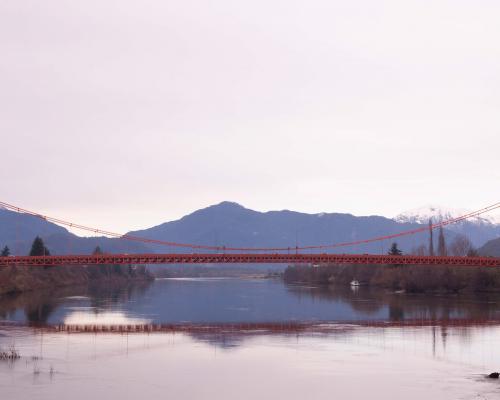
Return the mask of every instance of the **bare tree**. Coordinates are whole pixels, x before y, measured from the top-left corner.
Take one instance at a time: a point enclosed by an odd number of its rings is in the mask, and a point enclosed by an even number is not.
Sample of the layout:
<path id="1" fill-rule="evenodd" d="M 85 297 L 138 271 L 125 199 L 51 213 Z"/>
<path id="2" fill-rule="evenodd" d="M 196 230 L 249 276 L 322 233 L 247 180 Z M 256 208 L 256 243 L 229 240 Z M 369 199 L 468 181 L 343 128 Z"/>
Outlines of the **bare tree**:
<path id="1" fill-rule="evenodd" d="M 469 254 L 473 248 L 473 246 L 471 242 L 467 236 L 460 234 L 455 237 L 455 238 L 450 245 L 449 249 L 451 254 L 455 256 L 465 256 Z"/>
<path id="2" fill-rule="evenodd" d="M 468 251 L 467 256 L 468 257 L 476 257 L 480 256 L 480 255 L 477 249 L 473 247 Z"/>
<path id="3" fill-rule="evenodd" d="M 444 233 L 442 226 L 441 225 L 439 229 L 438 244 L 438 255 L 441 256 L 446 256 L 447 254 L 447 249 L 445 240 Z"/>
<path id="4" fill-rule="evenodd" d="M 422 245 L 415 247 L 412 250 L 412 254 L 418 256 L 423 256 L 427 255 L 427 248 L 423 243 Z"/>

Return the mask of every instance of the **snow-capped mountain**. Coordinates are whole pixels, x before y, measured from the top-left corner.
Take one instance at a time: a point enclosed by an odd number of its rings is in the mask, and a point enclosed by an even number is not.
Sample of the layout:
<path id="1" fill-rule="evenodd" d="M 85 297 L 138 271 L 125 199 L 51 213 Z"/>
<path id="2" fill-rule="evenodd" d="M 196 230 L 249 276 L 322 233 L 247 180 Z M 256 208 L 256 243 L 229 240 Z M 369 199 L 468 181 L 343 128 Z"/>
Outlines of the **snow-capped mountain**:
<path id="1" fill-rule="evenodd" d="M 432 218 L 433 222 L 438 222 L 455 218 L 471 213 L 473 210 L 459 209 L 453 209 L 435 205 L 428 205 L 423 207 L 407 211 L 397 215 L 394 219 L 395 221 L 403 223 L 412 223 L 427 224 L 430 218 Z M 484 225 L 500 225 L 500 214 L 492 214 L 487 213 L 469 218 L 466 221 L 473 224 Z"/>
<path id="2" fill-rule="evenodd" d="M 490 240 L 500 237 L 500 215 L 486 213 L 452 224 L 446 226 L 447 230 L 467 236 L 471 240 L 474 245 L 478 247 Z M 433 205 L 430 205 L 401 213 L 392 219 L 401 223 L 409 223 L 428 224 L 430 217 L 434 223 L 459 217 L 471 213 L 471 210 L 459 209 L 452 209 L 440 206 Z"/>

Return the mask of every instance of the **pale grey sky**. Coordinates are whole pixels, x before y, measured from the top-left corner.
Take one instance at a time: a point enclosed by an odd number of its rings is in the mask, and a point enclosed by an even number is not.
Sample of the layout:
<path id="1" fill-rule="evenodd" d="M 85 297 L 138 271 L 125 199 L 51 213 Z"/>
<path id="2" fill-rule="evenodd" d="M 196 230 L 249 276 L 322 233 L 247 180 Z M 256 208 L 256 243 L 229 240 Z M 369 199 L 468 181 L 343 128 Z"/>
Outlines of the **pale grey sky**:
<path id="1" fill-rule="evenodd" d="M 496 0 L 350 0 L 255 1 L 89 0 L 0 0 L 0 130 L 1 138 L 0 199 L 64 218 L 119 231 L 150 226 L 223 200 L 233 200 L 256 210 L 291 209 L 308 212 L 332 211 L 390 215 L 428 203 L 474 209 L 500 200 L 500 2 Z"/>

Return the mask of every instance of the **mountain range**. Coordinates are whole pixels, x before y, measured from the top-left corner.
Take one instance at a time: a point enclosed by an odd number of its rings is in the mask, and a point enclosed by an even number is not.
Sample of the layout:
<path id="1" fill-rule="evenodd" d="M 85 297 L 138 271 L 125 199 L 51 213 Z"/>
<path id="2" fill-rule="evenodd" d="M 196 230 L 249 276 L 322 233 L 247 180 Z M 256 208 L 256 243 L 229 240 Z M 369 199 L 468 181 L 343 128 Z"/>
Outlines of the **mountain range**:
<path id="1" fill-rule="evenodd" d="M 48 249 L 54 254 L 90 254 L 97 245 L 111 253 L 122 253 L 126 252 L 133 253 L 148 252 L 150 249 L 138 242 L 130 242 L 115 238 L 99 237 L 81 237 L 71 233 L 65 228 L 35 216 L 27 214 L 21 214 L 0 208 L 0 247 L 8 246 L 12 254 L 17 255 L 28 255 L 33 241 L 36 236 L 42 237 Z"/>
<path id="2" fill-rule="evenodd" d="M 422 227 L 432 217 L 434 222 L 459 215 L 460 211 L 430 206 L 400 214 L 394 218 L 379 216 L 358 216 L 342 213 L 329 213 L 309 214 L 286 210 L 263 212 L 253 211 L 231 201 L 222 203 L 198 210 L 177 220 L 168 222 L 146 229 L 129 232 L 130 235 L 166 241 L 201 244 L 211 246 L 246 247 L 290 247 L 292 252 L 296 245 L 300 246 L 337 243 L 360 240 L 384 235 L 388 235 Z M 189 249 L 167 247 L 104 237 L 80 237 L 59 226 L 34 216 L 0 209 L 0 246 L 8 245 L 13 254 L 27 254 L 35 235 L 41 236 L 52 254 L 90 254 L 97 245 L 109 253 L 180 252 L 193 252 Z M 448 226 L 444 233 L 449 242 L 458 234 L 465 234 L 477 248 L 492 240 L 493 244 L 488 243 L 485 247 L 487 254 L 497 248 L 495 239 L 500 238 L 500 225 L 494 217 L 486 218 L 480 217 Z M 337 248 L 331 251 L 339 253 L 386 253 L 392 242 L 388 240 L 359 246 Z M 428 232 L 397 238 L 398 245 L 405 253 L 417 247 L 428 243 Z"/>
<path id="3" fill-rule="evenodd" d="M 500 215 L 490 214 L 482 214 L 447 226 L 447 230 L 459 234 L 467 236 L 471 241 L 475 247 L 480 247 L 490 240 L 496 238 L 500 237 Z M 471 213 L 471 210 L 461 209 L 450 209 L 442 206 L 434 205 L 430 205 L 408 211 L 395 216 L 394 220 L 398 222 L 407 223 L 427 224 L 431 218 L 434 223 L 459 217 Z"/>

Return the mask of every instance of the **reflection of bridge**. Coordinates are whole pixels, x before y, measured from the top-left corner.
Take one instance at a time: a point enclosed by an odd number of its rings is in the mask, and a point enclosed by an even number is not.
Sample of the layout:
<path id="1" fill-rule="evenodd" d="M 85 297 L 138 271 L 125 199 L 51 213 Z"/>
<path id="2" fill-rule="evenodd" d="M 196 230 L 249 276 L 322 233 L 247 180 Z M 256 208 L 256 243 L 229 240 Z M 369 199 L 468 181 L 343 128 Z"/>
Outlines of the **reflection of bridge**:
<path id="1" fill-rule="evenodd" d="M 500 267 L 500 258 L 486 257 L 419 256 L 375 255 L 335 254 L 319 253 L 272 254 L 266 253 L 257 254 L 253 253 L 227 254 L 210 253 L 206 254 L 192 253 L 194 254 L 108 254 L 86 255 L 28 256 L 0 257 L 0 266 L 55 266 L 72 265 L 76 266 L 99 265 L 164 264 L 222 264 L 239 263 L 246 264 L 250 263 L 261 264 L 279 263 L 290 264 L 311 264 L 315 265 L 328 264 L 373 265 L 439 265 L 459 267 Z"/>
<path id="2" fill-rule="evenodd" d="M 408 327 L 431 327 L 435 326 L 450 327 L 499 326 L 500 320 L 472 319 L 465 318 L 451 319 L 445 319 L 423 318 L 424 319 L 392 320 L 365 320 L 322 322 L 271 322 L 249 323 L 218 323 L 196 324 L 187 323 L 171 324 L 129 324 L 123 325 L 89 324 L 26 325 L 45 332 L 78 333 L 116 333 L 120 334 L 129 333 L 177 333 L 200 334 L 264 334 L 275 333 L 279 334 L 312 333 L 332 333 L 355 329 L 357 327 L 389 328 Z M 8 329 L 21 327 L 25 325 L 0 323 L 0 328 Z"/>

